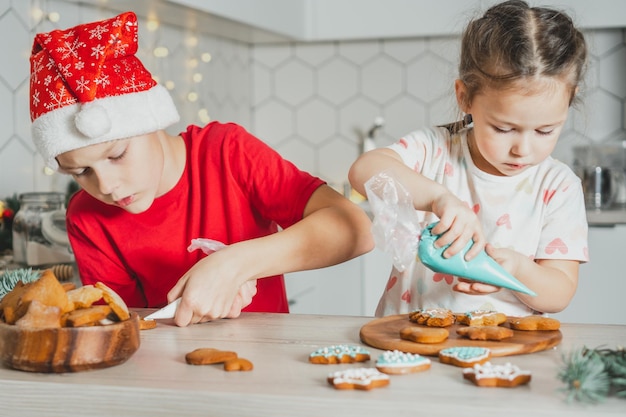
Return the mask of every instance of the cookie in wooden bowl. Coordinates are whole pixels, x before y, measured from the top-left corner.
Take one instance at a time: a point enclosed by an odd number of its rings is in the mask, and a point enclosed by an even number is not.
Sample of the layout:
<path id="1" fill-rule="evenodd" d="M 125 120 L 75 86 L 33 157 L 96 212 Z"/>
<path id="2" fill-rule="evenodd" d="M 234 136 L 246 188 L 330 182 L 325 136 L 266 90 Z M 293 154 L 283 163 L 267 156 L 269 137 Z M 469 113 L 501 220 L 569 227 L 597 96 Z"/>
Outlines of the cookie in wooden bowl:
<path id="1" fill-rule="evenodd" d="M 136 313 L 132 313 L 130 319 L 111 324 L 80 327 L 35 328 L 12 325 L 0 322 L 0 358 L 5 365 L 12 368 L 25 371 L 48 373 L 60 373 L 80 371 L 110 367 L 125 362 L 140 346 L 139 325 L 139 317 Z"/>
<path id="2" fill-rule="evenodd" d="M 46 270 L 39 279 L 25 284 L 20 282 L 0 300 L 0 359 L 7 366 L 18 370 L 47 373 L 73 372 L 108 367 L 125 362 L 139 347 L 139 317 L 135 312 L 123 318 L 111 307 L 112 302 L 102 295 L 100 300 L 91 296 L 86 299 L 75 292 L 69 297 L 50 269 Z M 108 289 L 113 298 L 118 295 Z M 91 305 L 96 301 L 107 304 Z"/>

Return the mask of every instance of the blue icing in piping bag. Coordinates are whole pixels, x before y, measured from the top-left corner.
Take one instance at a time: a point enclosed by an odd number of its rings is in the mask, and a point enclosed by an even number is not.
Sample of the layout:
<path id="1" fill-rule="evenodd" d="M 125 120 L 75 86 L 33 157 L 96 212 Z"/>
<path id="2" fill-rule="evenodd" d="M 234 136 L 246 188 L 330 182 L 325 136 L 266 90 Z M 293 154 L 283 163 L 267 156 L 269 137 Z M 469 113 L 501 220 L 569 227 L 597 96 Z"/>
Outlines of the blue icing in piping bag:
<path id="1" fill-rule="evenodd" d="M 510 274 L 483 250 L 474 258 L 469 261 L 465 261 L 464 256 L 474 243 L 470 241 L 465 248 L 450 258 L 444 258 L 443 253 L 449 245 L 441 248 L 435 247 L 434 242 L 440 236 L 431 234 L 432 228 L 438 223 L 436 222 L 427 226 L 422 232 L 418 246 L 418 255 L 422 263 L 434 272 L 445 273 L 512 290 L 527 294 L 536 297 L 536 293 L 531 290 Z"/>

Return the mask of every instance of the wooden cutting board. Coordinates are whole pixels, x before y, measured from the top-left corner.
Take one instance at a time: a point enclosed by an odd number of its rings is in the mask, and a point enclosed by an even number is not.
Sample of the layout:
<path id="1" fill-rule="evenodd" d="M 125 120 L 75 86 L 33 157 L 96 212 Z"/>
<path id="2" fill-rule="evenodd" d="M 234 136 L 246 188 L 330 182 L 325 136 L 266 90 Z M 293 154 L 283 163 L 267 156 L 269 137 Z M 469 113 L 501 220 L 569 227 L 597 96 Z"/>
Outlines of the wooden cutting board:
<path id="1" fill-rule="evenodd" d="M 399 335 L 400 330 L 406 327 L 425 327 L 409 321 L 408 314 L 389 316 L 372 320 L 363 326 L 360 331 L 361 341 L 375 348 L 387 350 L 397 350 L 429 356 L 436 356 L 441 349 L 458 346 L 473 346 L 490 348 L 493 357 L 525 354 L 545 350 L 558 345 L 563 337 L 560 331 L 520 331 L 514 330 L 514 337 L 498 341 L 477 341 L 459 336 L 456 332 L 457 328 L 464 325 L 455 324 L 446 328 L 449 332 L 449 337 L 446 341 L 436 344 L 425 344 L 402 340 Z"/>

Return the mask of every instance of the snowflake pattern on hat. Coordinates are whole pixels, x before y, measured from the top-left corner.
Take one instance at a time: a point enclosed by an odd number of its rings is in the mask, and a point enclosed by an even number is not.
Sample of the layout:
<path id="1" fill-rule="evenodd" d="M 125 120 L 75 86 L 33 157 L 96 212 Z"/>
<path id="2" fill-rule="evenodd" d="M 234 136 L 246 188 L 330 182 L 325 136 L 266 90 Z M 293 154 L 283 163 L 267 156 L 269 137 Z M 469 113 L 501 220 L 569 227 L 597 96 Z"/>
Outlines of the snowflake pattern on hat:
<path id="1" fill-rule="evenodd" d="M 134 55 L 137 50 L 138 41 L 136 16 L 132 13 L 126 13 L 108 20 L 85 25 L 81 28 L 64 31 L 57 30 L 46 34 L 37 34 L 33 51 L 31 77 L 31 89 L 33 96 L 31 103 L 31 119 L 34 120 L 45 113 L 70 104 L 90 102 L 96 98 L 122 94 L 133 91 L 142 91 L 156 84 L 149 73 Z"/>

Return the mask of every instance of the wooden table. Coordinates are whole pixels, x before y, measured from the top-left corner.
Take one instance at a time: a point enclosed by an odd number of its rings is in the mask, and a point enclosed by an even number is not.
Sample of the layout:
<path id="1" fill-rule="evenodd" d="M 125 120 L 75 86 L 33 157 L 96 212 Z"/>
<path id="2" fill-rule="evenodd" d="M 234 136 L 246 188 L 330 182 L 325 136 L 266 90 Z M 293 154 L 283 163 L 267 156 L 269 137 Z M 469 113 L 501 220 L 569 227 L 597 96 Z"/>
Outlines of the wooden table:
<path id="1" fill-rule="evenodd" d="M 0 416 L 168 416 L 317 416 L 499 416 L 626 416 L 626 400 L 612 397 L 602 404 L 587 406 L 577 403 L 566 403 L 564 394 L 557 391 L 564 386 L 556 377 L 561 364 L 561 354 L 575 347 L 626 346 L 626 326 L 562 325 L 563 341 L 557 348 L 531 354 L 494 358 L 493 363 L 511 362 L 532 372 L 532 380 L 529 385 L 516 388 L 479 388 L 464 380 L 460 368 L 441 364 L 434 357 L 431 369 L 420 373 L 392 376 L 389 387 L 367 391 L 343 391 L 332 388 L 325 380 L 329 372 L 357 365 L 315 365 L 308 363 L 308 356 L 314 349 L 335 344 L 359 344 L 359 330 L 372 317 L 355 317 L 248 313 L 239 318 L 179 328 L 170 320 L 160 322 L 156 329 L 141 331 L 141 347 L 126 363 L 111 368 L 67 374 L 35 374 L 0 367 Z M 256 368 L 250 372 L 225 372 L 220 365 L 192 366 L 185 363 L 184 354 L 199 347 L 211 347 L 236 351 L 240 356 L 251 360 Z M 372 366 L 381 350 L 370 348 Z"/>

